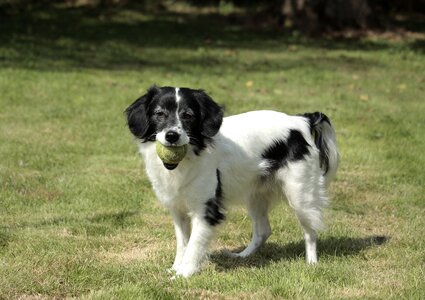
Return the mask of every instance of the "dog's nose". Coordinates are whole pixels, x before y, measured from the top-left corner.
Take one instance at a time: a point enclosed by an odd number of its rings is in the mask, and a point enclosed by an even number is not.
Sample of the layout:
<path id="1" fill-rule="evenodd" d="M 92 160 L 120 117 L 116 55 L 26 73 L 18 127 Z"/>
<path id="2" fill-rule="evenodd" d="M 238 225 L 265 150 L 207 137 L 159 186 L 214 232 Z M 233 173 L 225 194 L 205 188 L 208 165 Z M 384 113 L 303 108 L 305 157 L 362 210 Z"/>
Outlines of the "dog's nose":
<path id="1" fill-rule="evenodd" d="M 180 136 L 177 132 L 173 131 L 168 131 L 165 136 L 166 141 L 171 142 L 169 143 L 174 143 L 178 140 Z"/>

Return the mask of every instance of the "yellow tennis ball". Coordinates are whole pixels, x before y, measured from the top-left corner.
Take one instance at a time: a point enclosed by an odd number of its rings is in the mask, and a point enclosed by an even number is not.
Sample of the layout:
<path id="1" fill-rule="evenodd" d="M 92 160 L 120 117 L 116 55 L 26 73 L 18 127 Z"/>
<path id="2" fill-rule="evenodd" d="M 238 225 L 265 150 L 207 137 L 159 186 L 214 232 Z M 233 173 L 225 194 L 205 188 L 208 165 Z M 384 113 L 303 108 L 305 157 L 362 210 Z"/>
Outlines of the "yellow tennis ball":
<path id="1" fill-rule="evenodd" d="M 161 144 L 161 143 L 157 141 L 156 144 L 156 151 L 159 157 L 164 163 L 169 164 L 178 164 L 185 156 L 187 152 L 187 145 L 179 146 L 165 146 Z"/>

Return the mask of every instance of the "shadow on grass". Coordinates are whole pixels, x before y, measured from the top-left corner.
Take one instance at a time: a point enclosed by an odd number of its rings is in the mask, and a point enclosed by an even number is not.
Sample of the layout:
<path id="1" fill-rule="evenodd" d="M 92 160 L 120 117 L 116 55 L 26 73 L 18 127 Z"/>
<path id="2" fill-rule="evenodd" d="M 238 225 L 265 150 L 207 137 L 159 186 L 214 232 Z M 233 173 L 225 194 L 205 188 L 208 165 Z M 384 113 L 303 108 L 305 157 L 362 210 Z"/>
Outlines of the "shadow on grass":
<path id="1" fill-rule="evenodd" d="M 293 51 L 288 49 L 295 45 L 314 49 L 377 50 L 389 48 L 388 43 L 344 40 L 311 39 L 300 36 L 295 36 L 279 31 L 253 29 L 244 27 L 234 19 L 218 15 L 195 15 L 164 13 L 153 15 L 147 15 L 137 10 L 119 9 L 113 10 L 61 9 L 48 8 L 43 10 L 36 10 L 11 16 L 2 16 L 0 38 L 0 67 L 37 69 L 42 70 L 78 68 L 87 68 L 121 70 L 139 70 L 145 68 L 157 68 L 169 71 L 182 71 L 189 64 L 198 65 L 204 68 L 239 67 L 241 71 L 260 68 L 267 70 L 311 65 L 312 59 L 303 57 L 287 62 L 273 59 L 269 64 L 257 60 L 254 65 L 245 65 L 245 59 L 239 60 L 236 53 L 229 53 L 218 57 L 217 53 L 208 53 L 212 50 L 236 50 L 241 49 L 264 50 L 271 52 Z M 369 67 L 376 62 L 344 57 L 334 58 L 335 61 L 321 62 L 325 58 L 321 57 L 319 62 L 315 57 L 315 64 L 328 65 L 339 63 Z"/>
<path id="2" fill-rule="evenodd" d="M 0 251 L 4 248 L 6 248 L 7 247 L 9 243 L 12 238 L 12 234 L 8 231 L 4 230 L 1 228 L 0 229 Z"/>
<path id="3" fill-rule="evenodd" d="M 262 267 L 274 262 L 286 260 L 304 259 L 305 252 L 304 247 L 304 240 L 296 243 L 291 243 L 284 245 L 273 243 L 266 243 L 258 252 L 251 256 L 246 258 L 233 258 L 228 256 L 225 251 L 219 251 L 211 255 L 210 259 L 217 265 L 219 270 L 226 270 L 244 267 Z M 330 237 L 318 241 L 319 257 L 340 257 L 356 255 L 367 249 L 385 244 L 391 238 L 386 236 L 370 236 L 362 238 Z M 244 250 L 239 248 L 232 251 L 237 252 Z"/>
<path id="4" fill-rule="evenodd" d="M 141 225 L 144 221 L 139 217 L 140 211 L 138 210 L 123 210 L 115 212 L 100 212 L 92 216 L 80 217 L 63 216 L 50 218 L 35 222 L 24 222 L 12 225 L 0 225 L 0 248 L 6 247 L 11 235 L 7 232 L 13 232 L 13 230 L 28 228 L 42 228 L 55 226 L 59 228 L 66 228 L 75 234 L 85 234 L 93 236 L 96 235 L 107 235 L 136 224 Z"/>

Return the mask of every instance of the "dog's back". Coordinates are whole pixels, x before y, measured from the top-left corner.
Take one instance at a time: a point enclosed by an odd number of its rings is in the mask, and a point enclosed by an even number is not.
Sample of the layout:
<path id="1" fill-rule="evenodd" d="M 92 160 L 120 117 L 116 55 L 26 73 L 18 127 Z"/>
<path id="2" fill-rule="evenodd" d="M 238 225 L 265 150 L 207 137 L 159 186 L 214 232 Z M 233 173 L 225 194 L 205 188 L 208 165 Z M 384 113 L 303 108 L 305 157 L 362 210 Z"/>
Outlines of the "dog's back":
<path id="1" fill-rule="evenodd" d="M 230 199 L 247 200 L 256 189 L 260 189 L 265 184 L 269 190 L 270 184 L 285 179 L 283 175 L 291 168 L 296 168 L 301 171 L 299 176 L 306 176 L 310 173 L 319 178 L 324 176 L 326 184 L 335 175 L 338 163 L 338 155 L 336 147 L 335 134 L 329 120 L 324 114 L 316 113 L 293 116 L 273 111 L 254 111 L 224 118 L 220 133 L 216 136 L 213 150 L 214 154 L 219 157 L 217 168 L 223 173 L 223 177 L 228 177 L 223 180 L 226 192 Z M 301 172 L 302 165 L 307 169 Z"/>

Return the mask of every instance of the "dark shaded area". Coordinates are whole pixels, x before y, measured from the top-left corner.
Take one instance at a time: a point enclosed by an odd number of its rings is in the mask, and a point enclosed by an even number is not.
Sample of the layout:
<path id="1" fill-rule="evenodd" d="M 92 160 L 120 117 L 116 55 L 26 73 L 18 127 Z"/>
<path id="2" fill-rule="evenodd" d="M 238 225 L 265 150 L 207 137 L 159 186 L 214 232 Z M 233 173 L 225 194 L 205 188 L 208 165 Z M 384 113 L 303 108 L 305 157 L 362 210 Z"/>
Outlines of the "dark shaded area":
<path id="1" fill-rule="evenodd" d="M 361 29 L 379 28 L 387 30 L 394 27 L 393 19 L 395 15 L 402 14 L 408 18 L 419 15 L 423 18 L 425 13 L 425 0 L 396 0 L 392 1 L 378 0 L 274 0 L 270 1 L 264 0 L 229 0 L 225 1 L 215 0 L 206 0 L 202 1 L 192 0 L 182 1 L 188 2 L 196 6 L 212 6 L 218 7 L 231 4 L 236 7 L 243 8 L 255 25 L 264 25 L 273 26 L 279 28 L 287 28 L 296 29 L 311 34 L 316 34 L 326 31 L 342 30 L 350 28 Z"/>
<path id="2" fill-rule="evenodd" d="M 425 53 L 425 39 L 419 39 L 421 40 L 416 40 L 411 43 L 410 44 L 410 49 L 411 49 L 416 52 L 423 54 Z"/>
<path id="3" fill-rule="evenodd" d="M 296 243 L 291 243 L 284 245 L 273 243 L 266 243 L 258 252 L 251 256 L 246 258 L 233 258 L 228 256 L 225 251 L 216 252 L 211 255 L 210 259 L 217 265 L 218 269 L 225 270 L 244 267 L 244 268 L 257 267 L 257 268 L 266 266 L 271 263 L 286 260 L 304 259 L 305 251 L 305 245 L 303 240 Z M 321 258 L 328 257 L 341 257 L 359 255 L 361 252 L 373 247 L 377 247 L 383 245 L 389 241 L 390 237 L 384 236 L 370 236 L 362 238 L 334 237 L 330 237 L 323 239 L 319 239 L 318 244 L 319 263 Z M 240 252 L 243 248 L 233 249 L 232 252 Z"/>
<path id="4" fill-rule="evenodd" d="M 140 212 L 139 210 L 121 210 L 121 211 L 102 213 L 97 213 L 92 216 L 82 217 L 84 218 L 64 216 L 55 217 L 33 222 L 23 222 L 10 225 L 0 225 L 0 248 L 7 246 L 9 240 L 11 236 L 10 231 L 31 227 L 32 228 L 39 228 L 53 226 L 61 226 L 68 229 L 75 234 L 80 234 L 85 233 L 89 235 L 105 235 L 110 234 L 118 230 L 137 224 L 139 225 L 143 224 L 143 220 L 139 218 Z"/>
<path id="5" fill-rule="evenodd" d="M 123 227 L 126 223 L 126 219 L 133 216 L 139 215 L 141 213 L 138 211 L 120 211 L 122 212 L 117 212 L 103 213 L 97 214 L 93 217 L 87 219 L 91 222 L 106 222 L 111 223 L 115 226 L 119 227 Z"/>
<path id="6" fill-rule="evenodd" d="M 145 67 L 174 68 L 190 63 L 194 59 L 200 59 L 192 63 L 204 63 L 210 66 L 214 66 L 224 61 L 210 57 L 207 61 L 203 61 L 205 57 L 193 58 L 165 56 L 153 56 L 145 51 L 155 48 L 170 49 L 195 50 L 199 48 L 228 47 L 264 47 L 278 42 L 272 33 L 258 33 L 240 30 L 233 30 L 223 17 L 215 16 L 212 23 L 210 17 L 172 14 L 156 14 L 155 19 L 149 18 L 137 20 L 129 19 L 116 20 L 115 16 L 121 11 L 113 10 L 71 9 L 56 9 L 52 8 L 45 10 L 35 10 L 5 17 L 1 19 L 0 44 L 2 48 L 8 48 L 7 55 L 0 55 L 0 66 L 11 67 L 44 68 L 85 67 L 90 68 L 129 69 L 133 70 Z M 171 60 L 175 61 L 174 65 L 169 65 Z M 260 42 L 254 46 L 255 41 Z"/>
<path id="7" fill-rule="evenodd" d="M 12 238 L 12 234 L 7 230 L 0 228 L 0 251 L 4 248 L 6 248 L 11 240 Z"/>
<path id="8" fill-rule="evenodd" d="M 168 71 L 183 71 L 188 63 L 204 69 L 208 68 L 210 72 L 220 74 L 225 67 L 242 72 L 253 70 L 289 69 L 300 66 L 319 66 L 326 60 L 336 59 L 325 57 L 320 61 L 305 57 L 288 60 L 270 61 L 266 59 L 259 61 L 248 61 L 238 60 L 237 49 L 265 49 L 270 52 L 291 51 L 293 45 L 317 49 L 377 50 L 392 47 L 384 42 L 360 41 L 355 38 L 345 39 L 318 39 L 292 34 L 288 31 L 277 31 L 271 28 L 254 28 L 247 26 L 237 18 L 215 14 L 190 14 L 162 12 L 148 15 L 140 13 L 139 8 L 62 8 L 50 7 L 44 8 L 34 8 L 17 13 L 3 15 L 0 19 L 0 67 L 58 70 L 73 68 L 92 68 L 114 70 L 137 70 L 145 68 L 157 68 Z M 375 62 L 345 57 L 341 57 L 338 61 L 358 67 L 369 66 Z M 423 52 L 424 40 L 415 40 L 402 45 L 418 52 Z M 212 49 L 222 49 L 228 51 L 228 55 L 218 55 L 208 52 Z M 156 55 L 158 49 L 174 50 L 162 55 Z M 191 55 L 176 51 L 191 51 Z"/>
<path id="9" fill-rule="evenodd" d="M 355 28 L 359 29 L 376 28 L 387 29 L 399 25 L 393 22 L 394 15 L 401 13 L 409 18 L 417 15 L 425 16 L 425 0 L 396 0 L 392 1 L 378 0 L 274 0 L 270 1 L 262 0 L 228 0 L 224 1 L 218 0 L 205 0 L 201 1 L 195 0 L 156 1 L 148 0 L 61 0 L 57 1 L 37 0 L 2 0 L 0 4 L 0 13 L 10 13 L 14 14 L 36 10 L 58 7 L 65 9 L 80 7 L 96 10 L 105 10 L 125 8 L 147 12 L 162 12 L 172 10 L 173 6 L 185 6 L 188 11 L 196 14 L 196 8 L 207 8 L 211 11 L 221 11 L 227 7 L 227 14 L 232 14 L 235 18 L 235 12 L 243 12 L 246 20 L 253 25 L 262 26 L 271 26 L 277 28 L 288 28 L 297 29 L 312 34 L 330 30 L 342 30 L 348 28 Z"/>

